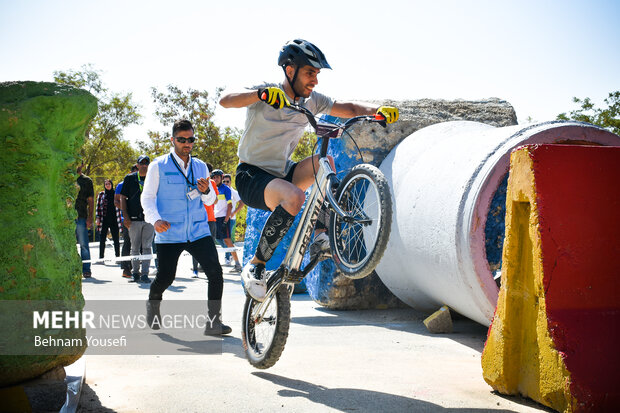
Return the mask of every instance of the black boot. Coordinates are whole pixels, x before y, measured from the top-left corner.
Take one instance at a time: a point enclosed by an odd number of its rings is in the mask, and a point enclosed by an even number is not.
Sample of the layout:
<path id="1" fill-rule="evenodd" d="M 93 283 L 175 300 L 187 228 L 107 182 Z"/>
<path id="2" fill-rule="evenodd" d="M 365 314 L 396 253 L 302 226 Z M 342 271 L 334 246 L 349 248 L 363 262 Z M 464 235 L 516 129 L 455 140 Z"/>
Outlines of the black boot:
<path id="1" fill-rule="evenodd" d="M 224 325 L 221 321 L 221 301 L 217 300 L 209 300 L 208 303 L 208 317 L 205 328 L 204 335 L 213 336 L 217 336 L 226 334 L 230 334 L 232 331 L 231 327 Z"/>
<path id="2" fill-rule="evenodd" d="M 159 330 L 161 327 L 161 321 L 160 308 L 161 300 L 148 300 L 146 303 L 147 320 L 147 324 L 149 325 L 151 329 L 155 330 Z"/>

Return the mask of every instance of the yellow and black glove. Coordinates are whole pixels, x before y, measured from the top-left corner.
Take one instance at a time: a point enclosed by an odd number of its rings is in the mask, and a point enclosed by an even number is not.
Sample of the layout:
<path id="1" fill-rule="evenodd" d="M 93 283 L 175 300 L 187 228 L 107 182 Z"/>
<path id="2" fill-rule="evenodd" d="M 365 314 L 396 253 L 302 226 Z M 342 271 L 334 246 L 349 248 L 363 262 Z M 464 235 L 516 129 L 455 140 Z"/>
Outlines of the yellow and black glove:
<path id="1" fill-rule="evenodd" d="M 395 122 L 398 120 L 399 116 L 399 112 L 397 108 L 396 107 L 388 106 L 382 106 L 377 109 L 377 114 L 382 115 L 385 119 L 386 123 L 390 124 Z"/>
<path id="2" fill-rule="evenodd" d="M 290 103 L 286 97 L 284 92 L 278 87 L 267 87 L 258 89 L 257 93 L 260 100 L 270 105 L 275 109 L 281 109 L 286 106 L 290 106 Z"/>

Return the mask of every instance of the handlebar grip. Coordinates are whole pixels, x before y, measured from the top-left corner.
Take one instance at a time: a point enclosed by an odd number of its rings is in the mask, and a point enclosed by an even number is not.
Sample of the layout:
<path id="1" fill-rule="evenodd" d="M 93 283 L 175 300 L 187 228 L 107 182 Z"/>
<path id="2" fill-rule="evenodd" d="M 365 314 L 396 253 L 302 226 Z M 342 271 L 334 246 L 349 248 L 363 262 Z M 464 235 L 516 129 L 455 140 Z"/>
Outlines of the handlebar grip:
<path id="1" fill-rule="evenodd" d="M 375 113 L 374 118 L 383 128 L 387 127 L 386 117 L 383 114 L 379 113 Z"/>

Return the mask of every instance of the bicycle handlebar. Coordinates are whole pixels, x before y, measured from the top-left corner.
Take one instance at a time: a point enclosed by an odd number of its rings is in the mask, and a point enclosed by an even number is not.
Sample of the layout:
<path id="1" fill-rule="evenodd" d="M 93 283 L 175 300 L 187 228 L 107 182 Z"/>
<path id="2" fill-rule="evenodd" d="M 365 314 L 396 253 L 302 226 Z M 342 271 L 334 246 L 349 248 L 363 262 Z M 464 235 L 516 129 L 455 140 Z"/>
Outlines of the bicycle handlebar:
<path id="1" fill-rule="evenodd" d="M 344 132 L 349 128 L 355 123 L 363 121 L 370 122 L 380 123 L 382 126 L 386 127 L 385 117 L 381 114 L 377 113 L 373 115 L 366 115 L 358 116 L 347 119 L 343 125 L 341 126 L 334 124 L 334 126 L 340 129 Z M 309 122 L 318 134 L 318 126 L 315 115 L 309 110 L 305 107 L 300 105 L 294 104 L 290 104 L 285 107 L 303 114 L 307 117 Z M 324 135 L 318 135 L 321 137 L 328 137 L 328 133 Z"/>
<path id="2" fill-rule="evenodd" d="M 347 120 L 342 127 L 342 130 L 345 131 L 353 124 L 357 122 L 364 121 L 380 123 L 384 127 L 386 127 L 386 118 L 381 114 L 377 113 L 373 115 L 366 115 L 354 117 Z M 310 124 L 312 125 L 316 132 L 318 132 L 318 127 L 315 115 L 311 111 L 304 107 L 300 105 L 294 103 L 283 106 L 303 114 L 307 117 Z M 263 92 L 260 97 L 261 101 L 266 101 L 267 97 L 268 97 L 266 92 Z"/>

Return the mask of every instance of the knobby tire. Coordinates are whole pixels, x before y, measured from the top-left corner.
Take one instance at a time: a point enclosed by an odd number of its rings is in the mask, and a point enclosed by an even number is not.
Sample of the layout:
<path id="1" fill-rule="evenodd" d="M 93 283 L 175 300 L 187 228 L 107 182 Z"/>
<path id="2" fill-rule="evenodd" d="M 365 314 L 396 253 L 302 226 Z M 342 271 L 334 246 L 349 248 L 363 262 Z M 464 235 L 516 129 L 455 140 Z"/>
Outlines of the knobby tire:
<path id="1" fill-rule="evenodd" d="M 244 306 L 242 324 L 242 340 L 246 356 L 250 364 L 259 369 L 266 369 L 274 365 L 280 357 L 283 351 L 287 340 L 290 323 L 290 294 L 286 285 L 282 285 L 276 293 L 266 312 L 266 319 L 261 322 L 257 325 L 252 316 L 253 309 L 260 303 L 250 297 L 246 297 L 246 301 Z M 271 335 L 271 340 L 265 347 L 261 342 L 265 337 L 261 335 L 260 329 L 265 327 L 272 328 L 269 324 L 265 325 L 262 323 L 274 323 L 273 333 L 268 331 L 267 334 Z"/>
<path id="2" fill-rule="evenodd" d="M 335 211 L 330 212 L 329 237 L 333 260 L 339 271 L 348 278 L 355 279 L 363 278 L 373 272 L 385 252 L 391 229 L 392 215 L 392 205 L 389 185 L 383 173 L 377 168 L 368 164 L 361 164 L 354 167 L 345 177 L 340 184 L 335 197 L 340 207 L 346 212 L 360 219 L 369 217 L 373 223 L 368 226 L 358 223 L 346 223 Z"/>

